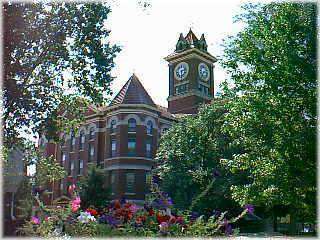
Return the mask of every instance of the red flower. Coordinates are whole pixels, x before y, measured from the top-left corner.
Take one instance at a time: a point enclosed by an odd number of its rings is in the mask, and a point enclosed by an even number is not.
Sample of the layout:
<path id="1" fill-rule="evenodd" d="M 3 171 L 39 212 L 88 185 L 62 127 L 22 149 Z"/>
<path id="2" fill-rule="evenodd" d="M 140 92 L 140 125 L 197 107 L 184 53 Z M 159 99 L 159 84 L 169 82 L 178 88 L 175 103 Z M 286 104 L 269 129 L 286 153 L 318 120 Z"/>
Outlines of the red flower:
<path id="1" fill-rule="evenodd" d="M 163 216 L 159 214 L 157 214 L 157 220 L 160 225 L 162 222 L 167 222 L 170 218 L 171 217 L 166 215 L 164 216 Z"/>
<path id="2" fill-rule="evenodd" d="M 89 208 L 85 211 L 91 214 L 93 216 L 97 216 L 98 214 L 98 213 L 95 209 Z"/>
<path id="3" fill-rule="evenodd" d="M 151 209 L 148 211 L 149 215 L 149 216 L 153 216 L 154 215 L 154 211 L 155 210 Z"/>
<path id="4" fill-rule="evenodd" d="M 117 209 L 121 208 L 121 204 L 119 200 L 115 200 L 114 205 L 115 209 Z"/>
<path id="5" fill-rule="evenodd" d="M 171 216 L 169 220 L 169 223 L 172 224 L 176 223 L 176 217 L 172 216 Z"/>

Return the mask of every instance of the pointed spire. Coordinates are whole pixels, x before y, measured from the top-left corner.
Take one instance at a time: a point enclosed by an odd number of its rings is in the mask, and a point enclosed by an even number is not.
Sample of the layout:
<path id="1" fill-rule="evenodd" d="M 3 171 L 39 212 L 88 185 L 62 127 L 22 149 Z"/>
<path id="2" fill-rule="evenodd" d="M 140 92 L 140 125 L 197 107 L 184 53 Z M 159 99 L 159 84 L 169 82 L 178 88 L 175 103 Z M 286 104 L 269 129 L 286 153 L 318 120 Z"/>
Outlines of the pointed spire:
<path id="1" fill-rule="evenodd" d="M 191 46 L 195 46 L 195 45 L 198 40 L 198 38 L 196 36 L 193 32 L 191 28 L 190 28 L 188 33 L 185 38 Z"/>
<path id="2" fill-rule="evenodd" d="M 183 37 L 183 33 L 180 33 L 179 40 L 180 41 L 185 41 L 185 38 Z"/>

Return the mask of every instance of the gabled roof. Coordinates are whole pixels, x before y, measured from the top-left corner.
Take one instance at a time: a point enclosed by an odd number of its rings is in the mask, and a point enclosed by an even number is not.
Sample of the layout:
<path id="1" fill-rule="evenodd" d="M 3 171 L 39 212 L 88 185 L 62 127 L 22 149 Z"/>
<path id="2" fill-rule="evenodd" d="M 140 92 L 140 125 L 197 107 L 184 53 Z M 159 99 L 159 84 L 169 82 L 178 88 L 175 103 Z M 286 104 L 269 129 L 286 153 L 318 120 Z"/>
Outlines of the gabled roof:
<path id="1" fill-rule="evenodd" d="M 110 104 L 110 106 L 111 106 L 119 104 L 146 104 L 152 106 L 156 106 L 152 99 L 147 92 L 135 74 L 133 74 L 115 97 Z"/>

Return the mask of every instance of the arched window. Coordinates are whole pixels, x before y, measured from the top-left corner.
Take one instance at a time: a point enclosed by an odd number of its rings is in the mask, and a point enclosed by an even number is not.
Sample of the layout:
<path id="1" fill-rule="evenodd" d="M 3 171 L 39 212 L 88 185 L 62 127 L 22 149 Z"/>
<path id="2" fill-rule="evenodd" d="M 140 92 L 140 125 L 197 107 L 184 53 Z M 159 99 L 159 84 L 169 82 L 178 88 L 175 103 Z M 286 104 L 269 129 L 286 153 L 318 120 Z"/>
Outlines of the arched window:
<path id="1" fill-rule="evenodd" d="M 147 134 L 152 135 L 153 131 L 153 125 L 151 120 L 150 119 L 147 123 Z"/>
<path id="2" fill-rule="evenodd" d="M 128 121 L 128 131 L 131 132 L 136 132 L 136 120 L 134 118 L 130 118 Z"/>
<path id="3" fill-rule="evenodd" d="M 81 131 L 80 134 L 80 142 L 79 149 L 82 150 L 84 149 L 85 139 L 85 135 L 84 131 Z"/>
<path id="4" fill-rule="evenodd" d="M 111 133 L 115 133 L 116 131 L 116 121 L 114 118 L 111 122 L 110 127 L 110 131 Z"/>
<path id="5" fill-rule="evenodd" d="M 91 127 L 89 131 L 89 135 L 90 141 L 92 138 L 93 140 L 95 135 L 95 131 L 94 127 Z"/>

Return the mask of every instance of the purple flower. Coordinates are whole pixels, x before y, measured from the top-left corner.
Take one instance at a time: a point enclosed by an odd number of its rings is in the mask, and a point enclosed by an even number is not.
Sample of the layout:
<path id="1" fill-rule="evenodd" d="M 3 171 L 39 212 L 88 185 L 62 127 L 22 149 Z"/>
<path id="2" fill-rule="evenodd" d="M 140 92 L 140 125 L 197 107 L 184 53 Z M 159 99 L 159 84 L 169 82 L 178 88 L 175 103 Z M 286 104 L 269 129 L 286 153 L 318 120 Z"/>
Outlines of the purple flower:
<path id="1" fill-rule="evenodd" d="M 221 212 L 217 210 L 213 210 L 212 215 L 216 217 L 219 217 L 221 214 Z"/>
<path id="2" fill-rule="evenodd" d="M 245 205 L 244 206 L 244 207 L 247 211 L 248 213 L 253 214 L 254 210 L 254 206 L 251 204 L 247 204 Z"/>
<path id="3" fill-rule="evenodd" d="M 225 225 L 225 234 L 229 236 L 230 235 L 232 234 L 233 230 L 232 231 L 232 226 L 230 224 L 226 224 L 228 225 Z"/>
<path id="4" fill-rule="evenodd" d="M 119 223 L 119 221 L 117 219 L 110 215 L 106 215 L 106 216 L 105 220 L 106 218 L 106 223 L 112 226 L 112 227 L 116 227 Z"/>
<path id="5" fill-rule="evenodd" d="M 190 219 L 192 221 L 194 221 L 200 216 L 198 212 L 191 212 Z"/>
<path id="6" fill-rule="evenodd" d="M 120 198 L 120 203 L 123 204 L 127 203 L 126 202 L 126 200 L 125 196 L 122 196 L 121 200 Z"/>
<path id="7" fill-rule="evenodd" d="M 214 169 L 212 173 L 212 176 L 215 178 L 217 178 L 221 176 L 221 173 L 216 169 Z"/>
<path id="8" fill-rule="evenodd" d="M 155 184 L 159 184 L 161 181 L 160 177 L 157 175 L 153 175 L 152 178 L 152 182 Z"/>
<path id="9" fill-rule="evenodd" d="M 40 223 L 40 219 L 38 217 L 34 216 L 31 217 L 31 222 L 34 224 L 39 225 Z"/>
<path id="10" fill-rule="evenodd" d="M 159 226 L 160 232 L 161 234 L 166 235 L 168 231 L 169 226 L 167 222 L 162 222 Z"/>

